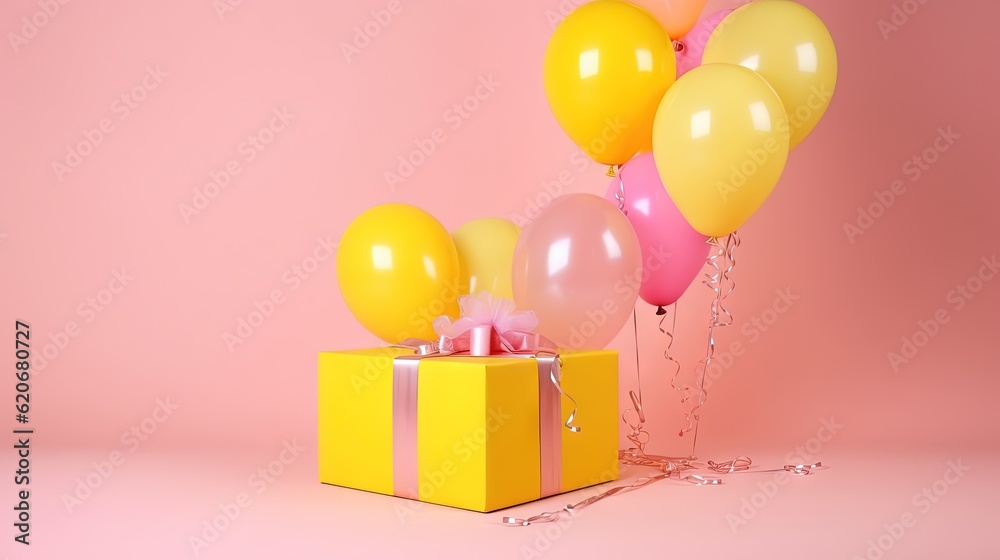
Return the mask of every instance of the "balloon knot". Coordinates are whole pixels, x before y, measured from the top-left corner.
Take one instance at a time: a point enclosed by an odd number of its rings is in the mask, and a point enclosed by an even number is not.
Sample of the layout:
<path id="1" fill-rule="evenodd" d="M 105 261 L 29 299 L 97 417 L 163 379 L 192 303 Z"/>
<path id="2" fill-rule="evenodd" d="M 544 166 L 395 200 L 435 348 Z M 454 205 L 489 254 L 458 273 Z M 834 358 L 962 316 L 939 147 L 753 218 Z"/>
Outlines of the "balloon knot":
<path id="1" fill-rule="evenodd" d="M 666 315 L 666 311 L 663 306 L 658 306 L 657 310 L 656 311 L 656 315 L 659 316 Z"/>

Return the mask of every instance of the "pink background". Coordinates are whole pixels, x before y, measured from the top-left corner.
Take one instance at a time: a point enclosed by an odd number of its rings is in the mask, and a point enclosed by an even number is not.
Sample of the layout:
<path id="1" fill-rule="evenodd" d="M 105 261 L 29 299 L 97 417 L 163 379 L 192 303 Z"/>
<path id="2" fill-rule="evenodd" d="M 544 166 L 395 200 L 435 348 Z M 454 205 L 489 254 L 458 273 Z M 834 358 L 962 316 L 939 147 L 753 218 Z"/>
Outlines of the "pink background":
<path id="1" fill-rule="evenodd" d="M 200 556 L 389 557 L 406 550 L 437 558 L 602 557 L 659 550 L 704 556 L 873 558 L 870 542 L 892 543 L 884 557 L 995 557 L 1000 549 L 988 531 L 998 458 L 997 327 L 1000 279 L 989 281 L 960 310 L 948 294 L 998 252 L 1000 199 L 994 178 L 999 3 L 895 0 L 914 14 L 885 38 L 878 23 L 893 16 L 892 0 L 804 0 L 828 25 L 838 46 L 841 80 L 827 117 L 791 159 L 771 199 L 743 229 L 731 305 L 737 324 L 717 333 L 721 351 L 738 341 L 746 350 L 713 384 L 699 434 L 699 456 L 721 460 L 745 453 L 763 466 L 780 467 L 799 446 L 833 468 L 770 490 L 771 474 L 737 475 L 717 489 L 668 482 L 597 505 L 564 527 L 498 528 L 498 517 L 424 505 L 400 520 L 400 500 L 318 485 L 315 464 L 315 371 L 317 351 L 378 345 L 351 316 L 337 292 L 333 262 L 324 250 L 363 209 L 389 201 L 416 203 L 452 229 L 473 218 L 523 215 L 553 192 L 605 192 L 604 168 L 585 162 L 551 117 L 541 86 L 542 56 L 555 16 L 573 0 L 454 1 L 246 2 L 218 14 L 225 0 L 191 3 L 71 2 L 44 18 L 44 0 L 0 4 L 1 49 L 0 315 L 12 335 L 14 319 L 31 322 L 36 359 L 32 379 L 32 547 L 13 544 L 13 437 L 4 437 L 1 551 L 12 558 L 176 558 L 196 556 L 187 540 L 244 491 L 253 499 Z M 651 308 L 640 303 L 639 348 L 654 451 L 685 453 L 689 442 L 675 435 L 681 419 L 662 367 L 662 342 Z M 710 292 L 695 285 L 681 301 L 674 355 L 689 370 L 703 354 Z M 406 181 L 389 189 L 384 174 L 439 127 L 446 139 Z M 948 321 L 908 363 L 895 369 L 887 357 L 941 308 Z M 907 189 L 862 235 L 849 239 L 844 228 L 898 179 Z M 246 341 L 229 348 L 224 337 L 277 289 L 280 302 Z M 941 127 L 960 135 L 916 181 L 905 164 L 933 144 Z M 240 172 L 194 216 L 181 212 L 232 159 Z M 343 45 L 388 5 L 398 12 L 359 53 L 345 55 Z M 113 456 L 124 458 L 79 505 L 67 509 L 63 499 Z M 622 351 L 622 396 L 635 384 L 634 342 L 629 326 L 611 345 Z M 101 139 L 73 170 L 60 176 L 52 167 L 88 136 Z M 294 439 L 302 448 L 262 490 L 256 471 L 273 463 Z M 556 509 L 593 493 L 588 490 L 516 508 L 518 516 Z M 455 118 L 449 108 L 475 94 L 481 81 L 493 83 L 468 118 Z M 13 428 L 13 375 L 0 383 L 4 426 Z M 273 122 L 277 129 L 251 161 L 244 141 Z M 945 479 L 945 494 L 927 508 L 912 496 Z M 765 503 L 735 527 L 728 516 L 762 495 Z M 771 313 L 778 289 L 799 297 L 783 314 Z M 815 439 L 824 422 L 842 425 L 827 443 Z M 950 461 L 971 466 L 968 475 L 943 477 Z M 919 529 L 889 530 L 911 512 Z M 146 425 L 143 441 L 121 437 L 132 427 Z M 158 398 L 177 405 L 169 416 L 154 411 Z M 131 278 L 123 288 L 113 278 L 123 269 Z M 773 322 L 759 333 L 753 317 Z M 735 5 L 717 0 L 705 12 Z M 43 26 L 21 30 L 33 16 Z M 271 117 L 285 108 L 287 125 Z M 13 45 L 12 33 L 31 37 Z"/>

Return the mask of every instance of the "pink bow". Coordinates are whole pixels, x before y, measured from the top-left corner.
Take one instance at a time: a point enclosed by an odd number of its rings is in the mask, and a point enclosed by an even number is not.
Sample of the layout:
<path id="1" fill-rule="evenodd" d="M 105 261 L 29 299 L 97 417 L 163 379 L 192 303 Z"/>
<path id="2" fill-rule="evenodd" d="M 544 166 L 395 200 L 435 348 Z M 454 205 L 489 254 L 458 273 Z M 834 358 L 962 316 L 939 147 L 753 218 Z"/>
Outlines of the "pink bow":
<path id="1" fill-rule="evenodd" d="M 396 345 L 414 349 L 417 357 L 403 356 L 393 359 L 393 494 L 418 500 L 417 415 L 417 391 L 420 358 L 465 353 L 474 356 L 508 355 L 517 354 L 519 358 L 530 359 L 537 364 L 538 374 L 540 497 L 559 494 L 562 490 L 562 426 L 574 434 L 582 430 L 573 424 L 577 411 L 576 401 L 562 389 L 558 348 L 554 342 L 532 331 L 538 326 L 538 319 L 532 311 L 516 312 L 514 302 L 501 298 L 494 298 L 489 292 L 481 292 L 477 295 L 464 295 L 459 298 L 461 317 L 455 321 L 444 315 L 434 320 L 433 326 L 440 338 L 437 342 L 419 339 L 406 339 Z M 563 398 L 572 403 L 572 410 L 563 422 Z M 540 353 L 552 354 L 542 357 Z"/>
<path id="2" fill-rule="evenodd" d="M 518 354 L 543 352 L 556 354 L 559 350 L 554 342 L 532 331 L 538 326 L 538 319 L 532 311 L 515 311 L 515 302 L 494 296 L 485 291 L 475 295 L 464 295 L 459 298 L 460 318 L 453 321 L 449 316 L 440 316 L 434 320 L 433 326 L 440 338 L 437 342 L 418 339 L 409 339 L 399 342 L 400 346 L 413 348 L 418 355 L 447 355 L 466 352 L 473 356 L 487 356 L 506 353 Z"/>

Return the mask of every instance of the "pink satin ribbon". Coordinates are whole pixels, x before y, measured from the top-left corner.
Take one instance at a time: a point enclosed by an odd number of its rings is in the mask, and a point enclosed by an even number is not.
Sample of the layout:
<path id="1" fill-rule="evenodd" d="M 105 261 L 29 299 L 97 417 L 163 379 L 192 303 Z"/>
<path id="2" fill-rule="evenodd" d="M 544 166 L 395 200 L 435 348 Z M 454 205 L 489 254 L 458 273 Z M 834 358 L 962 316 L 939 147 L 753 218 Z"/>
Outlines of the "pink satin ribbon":
<path id="1" fill-rule="evenodd" d="M 476 325 L 461 335 L 454 337 L 441 336 L 437 341 L 410 338 L 399 342 L 397 346 L 413 349 L 418 356 L 444 356 L 456 354 L 466 354 L 479 357 L 507 354 L 526 354 L 545 353 L 558 354 L 558 349 L 555 343 L 543 336 L 533 332 L 517 331 L 507 331 L 501 334 L 492 325 Z"/>
<path id="2" fill-rule="evenodd" d="M 558 357 L 538 357 L 539 428 L 540 462 L 540 497 L 546 497 L 561 493 L 562 475 L 562 425 L 560 392 L 551 380 L 553 367 L 558 368 Z"/>
<path id="3" fill-rule="evenodd" d="M 418 372 L 420 358 L 413 356 L 402 356 L 394 359 L 393 364 L 393 487 L 394 495 L 415 500 L 419 498 L 417 434 Z"/>
<path id="4" fill-rule="evenodd" d="M 394 358 L 393 366 L 393 492 L 396 496 L 411 499 L 419 499 L 417 447 L 417 410 L 419 363 L 421 359 L 459 354 L 481 357 L 494 356 L 536 359 L 538 371 L 540 468 L 540 498 L 562 493 L 562 442 L 561 427 L 566 426 L 571 432 L 579 432 L 580 428 L 572 424 L 576 411 L 575 407 L 566 422 L 562 421 L 561 396 L 565 394 L 560 385 L 560 363 L 555 343 L 536 333 L 520 331 L 507 331 L 501 334 L 492 325 L 476 325 L 457 337 L 441 337 L 437 342 L 418 339 L 407 339 L 396 345 L 414 350 L 414 355 Z M 537 356 L 539 352 L 552 356 Z"/>

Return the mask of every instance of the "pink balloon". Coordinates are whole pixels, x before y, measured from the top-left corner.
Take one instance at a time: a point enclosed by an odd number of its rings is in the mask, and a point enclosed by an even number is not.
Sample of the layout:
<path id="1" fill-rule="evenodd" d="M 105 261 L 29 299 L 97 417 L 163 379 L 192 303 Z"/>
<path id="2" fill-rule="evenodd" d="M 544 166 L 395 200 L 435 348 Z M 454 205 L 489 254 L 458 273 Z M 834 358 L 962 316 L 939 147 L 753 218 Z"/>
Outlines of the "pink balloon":
<path id="1" fill-rule="evenodd" d="M 727 16 L 735 10 L 727 9 L 719 11 L 707 16 L 701 20 L 685 35 L 678 40 L 675 46 L 677 62 L 677 74 L 678 78 L 692 69 L 701 65 L 705 47 L 712 33 Z"/>
<path id="2" fill-rule="evenodd" d="M 568 194 L 556 198 L 537 218 L 523 229 L 515 250 L 512 277 L 515 301 L 519 309 L 534 311 L 540 321 L 537 332 L 550 338 L 562 347 L 601 349 L 611 342 L 631 315 L 638 293 L 642 269 L 639 244 L 631 225 L 616 207 L 598 196 L 587 194 Z"/>
<path id="3" fill-rule="evenodd" d="M 619 178 L 613 179 L 604 198 L 618 205 L 615 195 L 620 191 L 620 181 L 624 183 L 625 199 L 625 211 L 638 239 L 642 254 L 643 268 L 640 296 L 646 302 L 656 306 L 664 306 L 674 303 L 686 291 L 703 267 L 709 252 L 708 238 L 691 227 L 670 198 L 661 180 L 651 153 L 643 153 L 628 162 L 620 172 Z"/>

